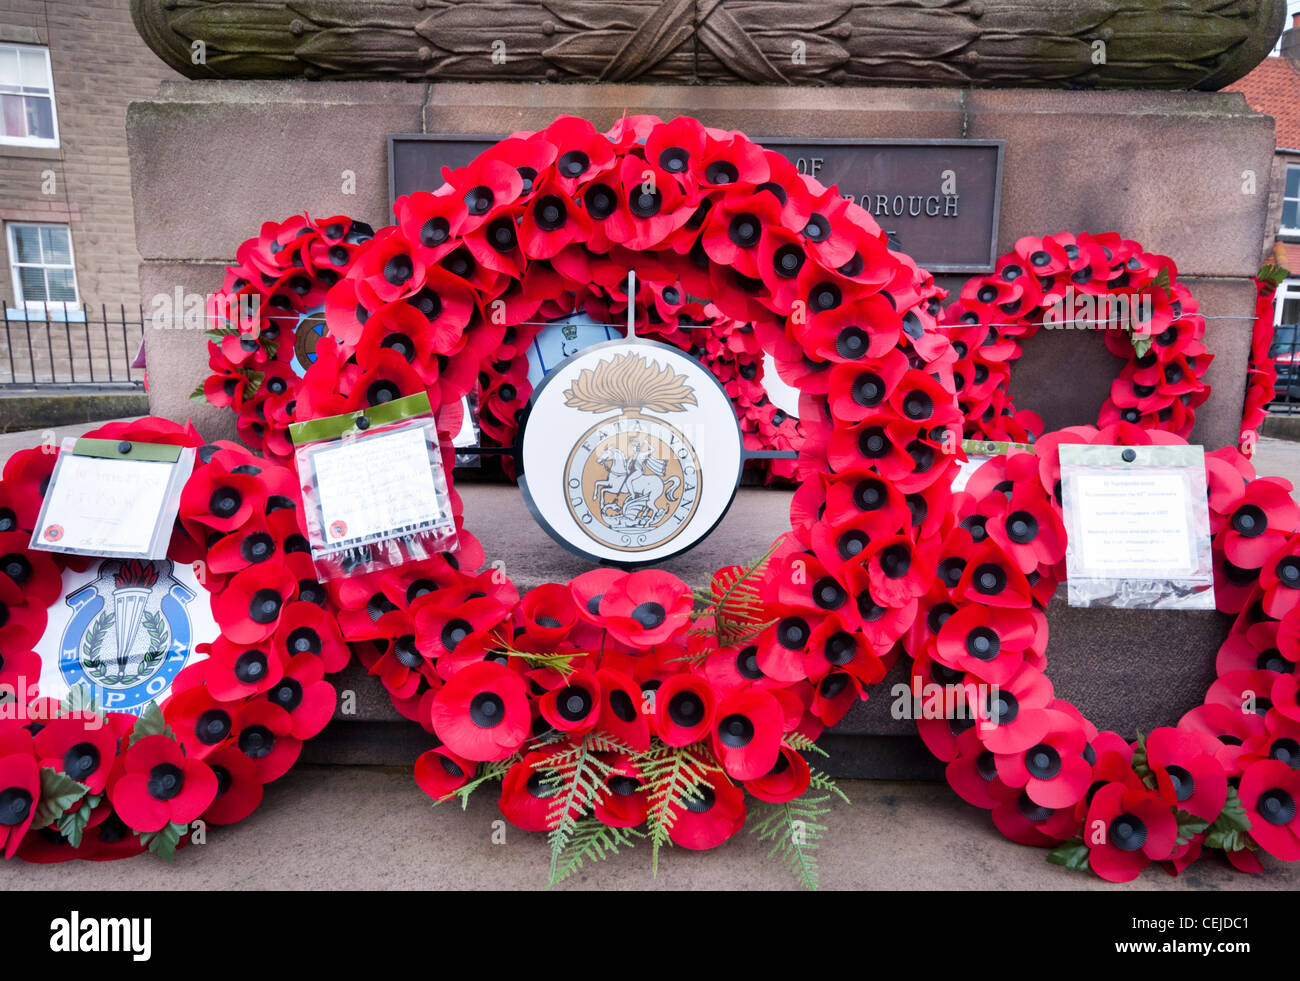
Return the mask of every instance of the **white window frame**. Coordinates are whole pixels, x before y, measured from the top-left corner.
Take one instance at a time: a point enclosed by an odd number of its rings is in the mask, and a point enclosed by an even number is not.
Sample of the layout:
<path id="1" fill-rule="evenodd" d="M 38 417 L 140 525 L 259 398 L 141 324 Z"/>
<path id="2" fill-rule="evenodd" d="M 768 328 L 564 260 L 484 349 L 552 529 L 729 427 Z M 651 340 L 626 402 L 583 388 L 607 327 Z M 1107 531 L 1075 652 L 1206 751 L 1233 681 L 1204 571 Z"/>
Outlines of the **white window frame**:
<path id="1" fill-rule="evenodd" d="M 1300 300 L 1300 277 L 1292 277 L 1284 280 L 1277 288 L 1274 298 L 1274 309 L 1275 313 L 1274 322 L 1275 328 L 1283 324 L 1283 311 L 1285 302 L 1292 299 Z"/>
<path id="2" fill-rule="evenodd" d="M 31 136 L 17 137 L 0 134 L 0 145 L 25 146 L 31 147 L 56 148 L 60 146 L 60 133 L 55 94 L 51 59 L 48 47 L 39 45 L 28 45 L 5 42 L 0 44 L 0 49 L 29 50 L 40 51 L 44 56 L 51 108 L 51 116 L 54 132 L 53 138 L 35 137 Z M 19 62 L 21 74 L 21 57 Z"/>
<path id="3" fill-rule="evenodd" d="M 77 278 L 75 254 L 70 226 L 62 223 L 17 221 L 6 223 L 6 240 L 10 270 L 17 315 L 25 315 L 30 319 L 34 313 L 42 319 L 78 319 L 82 316 L 80 290 Z M 54 227 L 67 231 L 70 262 L 68 266 L 57 264 L 19 262 L 16 243 L 15 230 L 20 227 L 29 228 Z M 44 301 L 28 300 L 23 296 L 22 283 L 18 270 L 25 268 L 70 268 L 75 297 L 75 301 Z"/>
<path id="4" fill-rule="evenodd" d="M 1300 163 L 1288 163 L 1285 168 L 1284 178 L 1282 188 L 1282 207 L 1280 219 L 1279 235 L 1290 236 L 1300 236 L 1300 188 L 1295 197 L 1287 197 L 1286 186 L 1292 171 L 1300 172 Z M 1288 202 L 1295 202 L 1297 207 L 1297 225 L 1289 226 L 1285 224 L 1285 207 Z"/>

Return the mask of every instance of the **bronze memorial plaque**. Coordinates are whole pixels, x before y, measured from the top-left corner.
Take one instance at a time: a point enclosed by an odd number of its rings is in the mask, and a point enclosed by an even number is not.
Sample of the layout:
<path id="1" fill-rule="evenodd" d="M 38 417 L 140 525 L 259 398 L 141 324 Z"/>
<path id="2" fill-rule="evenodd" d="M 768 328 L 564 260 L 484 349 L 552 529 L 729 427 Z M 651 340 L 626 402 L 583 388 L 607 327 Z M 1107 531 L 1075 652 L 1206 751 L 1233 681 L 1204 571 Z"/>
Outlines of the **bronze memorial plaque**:
<path id="1" fill-rule="evenodd" d="M 756 142 L 785 154 L 800 170 L 839 190 L 869 211 L 891 238 L 892 247 L 905 251 L 932 273 L 971 273 L 992 271 L 996 255 L 1004 142 L 999 140 L 819 138 L 757 138 Z M 499 140 L 500 136 L 461 134 L 402 134 L 389 136 L 389 201 L 417 190 L 433 190 L 442 185 L 442 167 L 462 167 Z"/>

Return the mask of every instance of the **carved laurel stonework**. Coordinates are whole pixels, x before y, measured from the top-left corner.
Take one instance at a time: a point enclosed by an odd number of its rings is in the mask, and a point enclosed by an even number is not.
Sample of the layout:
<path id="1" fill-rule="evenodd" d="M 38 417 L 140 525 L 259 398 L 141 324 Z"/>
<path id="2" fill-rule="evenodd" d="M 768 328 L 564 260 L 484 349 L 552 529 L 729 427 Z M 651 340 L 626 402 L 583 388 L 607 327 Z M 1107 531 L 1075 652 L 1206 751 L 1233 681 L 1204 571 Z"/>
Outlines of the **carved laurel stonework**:
<path id="1" fill-rule="evenodd" d="M 166 62 L 190 77 L 584 82 L 745 83 L 788 85 L 924 85 L 1086 88 L 1218 89 L 1244 75 L 1269 53 L 1285 19 L 1286 0 L 712 0 L 297 0 L 285 3 L 245 0 L 131 0 L 140 35 Z"/>

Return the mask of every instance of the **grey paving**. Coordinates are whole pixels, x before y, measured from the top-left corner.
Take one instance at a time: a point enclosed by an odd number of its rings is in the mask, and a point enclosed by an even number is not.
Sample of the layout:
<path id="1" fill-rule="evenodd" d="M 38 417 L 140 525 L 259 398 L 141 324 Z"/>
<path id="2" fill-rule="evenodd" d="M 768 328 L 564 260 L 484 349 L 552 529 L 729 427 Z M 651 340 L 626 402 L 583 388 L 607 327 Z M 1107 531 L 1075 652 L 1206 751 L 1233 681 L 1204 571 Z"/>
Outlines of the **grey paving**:
<path id="1" fill-rule="evenodd" d="M 149 855 L 111 863 L 70 862 L 59 866 L 0 864 L 0 888 L 13 890 L 54 888 L 83 890 L 184 889 L 222 890 L 307 889 L 531 890 L 545 888 L 549 855 L 545 835 L 506 829 L 504 844 L 493 844 L 499 813 L 491 793 L 477 793 L 464 813 L 456 803 L 433 807 L 406 772 L 379 768 L 303 766 L 270 787 L 262 809 L 237 826 L 209 831 L 207 844 L 181 849 L 173 866 Z M 853 804 L 837 804 L 827 819 L 829 829 L 819 851 L 822 889 L 977 890 L 1211 890 L 1245 888 L 1282 892 L 1300 889 L 1300 864 L 1248 879 L 1216 859 L 1203 861 L 1176 879 L 1154 867 L 1124 887 L 1047 864 L 1044 851 L 1003 840 L 984 813 L 966 805 L 940 784 L 853 781 L 842 784 Z M 584 870 L 558 888 L 616 890 L 775 890 L 799 888 L 787 870 L 766 856 L 767 848 L 745 832 L 706 854 L 673 848 L 661 854 L 658 878 L 651 878 L 649 847 L 644 844 Z"/>

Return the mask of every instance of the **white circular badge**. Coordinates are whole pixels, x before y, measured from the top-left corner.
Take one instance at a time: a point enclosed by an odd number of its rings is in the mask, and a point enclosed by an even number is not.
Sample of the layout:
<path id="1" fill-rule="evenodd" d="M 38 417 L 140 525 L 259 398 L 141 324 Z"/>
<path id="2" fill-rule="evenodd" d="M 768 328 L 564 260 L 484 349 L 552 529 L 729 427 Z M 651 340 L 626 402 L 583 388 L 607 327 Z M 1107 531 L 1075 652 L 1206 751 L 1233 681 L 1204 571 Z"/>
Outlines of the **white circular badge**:
<path id="1" fill-rule="evenodd" d="M 211 643 L 220 633 L 211 612 L 209 593 L 200 585 L 192 568 L 167 560 L 93 559 L 85 572 L 63 571 L 63 597 L 50 608 L 47 628 L 35 650 L 42 658 L 40 694 L 62 700 L 74 686 L 89 689 L 97 706 L 105 711 L 139 714 L 149 702 L 165 699 L 179 670 L 206 657 L 193 651 L 198 643 Z"/>
<path id="2" fill-rule="evenodd" d="M 724 388 L 702 363 L 673 347 L 652 341 L 619 339 L 591 346 L 555 367 L 533 396 L 519 436 L 520 488 L 538 523 L 561 545 L 595 559 L 622 565 L 645 565 L 679 554 L 701 541 L 724 516 L 738 487 L 743 461 L 743 442 L 732 404 Z"/>

